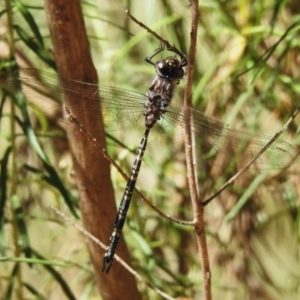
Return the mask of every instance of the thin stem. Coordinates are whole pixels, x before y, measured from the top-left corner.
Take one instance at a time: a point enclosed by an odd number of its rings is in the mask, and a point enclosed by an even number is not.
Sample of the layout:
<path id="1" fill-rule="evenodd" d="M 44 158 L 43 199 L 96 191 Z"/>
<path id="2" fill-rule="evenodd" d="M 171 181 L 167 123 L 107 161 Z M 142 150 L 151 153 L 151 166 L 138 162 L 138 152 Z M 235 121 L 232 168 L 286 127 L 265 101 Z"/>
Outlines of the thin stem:
<path id="1" fill-rule="evenodd" d="M 194 213 L 195 223 L 196 221 L 195 229 L 197 244 L 199 251 L 199 259 L 201 263 L 201 267 L 203 280 L 203 289 L 204 299 L 209 300 L 211 299 L 211 279 L 206 238 L 204 228 L 204 211 L 203 207 L 200 203 L 198 185 L 194 160 L 195 154 L 193 147 L 193 142 L 191 128 L 193 121 L 190 115 L 188 115 L 189 122 L 186 122 L 185 134 L 186 149 L 187 171 L 192 205 Z M 191 35 L 191 40 L 189 52 L 187 78 L 185 96 L 185 106 L 189 108 L 191 107 L 192 91 L 192 83 L 196 53 L 197 36 L 199 15 L 198 6 L 198 0 L 194 0 L 190 2 L 191 8 L 192 19 L 190 37 Z M 189 109 L 186 113 L 190 113 Z"/>
<path id="2" fill-rule="evenodd" d="M 134 190 L 135 193 L 138 194 L 142 201 L 161 216 L 162 217 L 173 222 L 177 223 L 181 225 L 193 226 L 195 225 L 195 221 L 187 221 L 179 219 L 172 217 L 171 216 L 164 213 L 159 209 L 149 200 L 135 187 Z M 116 169 L 124 179 L 126 181 L 128 181 L 129 177 L 123 170 L 116 162 L 106 151 L 106 150 L 101 148 L 99 145 L 95 144 L 96 147 L 100 150 L 102 154 Z"/>
<path id="3" fill-rule="evenodd" d="M 148 287 L 152 289 L 159 295 L 168 300 L 174 300 L 176 299 L 168 295 L 159 289 L 157 288 L 148 281 L 146 280 L 129 266 L 129 265 L 116 254 L 114 256 L 114 260 L 118 262 L 130 273 L 140 282 L 144 284 Z M 93 235 L 83 228 L 71 220 L 64 214 L 59 210 L 51 205 L 48 205 L 49 208 L 53 210 L 57 214 L 61 216 L 67 222 L 71 224 L 88 238 L 98 245 L 103 249 L 106 250 L 107 246 L 105 245 L 100 241 Z"/>
<path id="4" fill-rule="evenodd" d="M 167 49 L 176 53 L 181 57 L 185 57 L 182 52 L 177 49 L 174 45 L 172 45 L 166 40 L 159 35 L 144 24 L 136 19 L 129 11 L 128 9 L 123 11 L 127 14 L 129 18 L 141 27 L 143 28 L 158 40 L 167 47 Z"/>

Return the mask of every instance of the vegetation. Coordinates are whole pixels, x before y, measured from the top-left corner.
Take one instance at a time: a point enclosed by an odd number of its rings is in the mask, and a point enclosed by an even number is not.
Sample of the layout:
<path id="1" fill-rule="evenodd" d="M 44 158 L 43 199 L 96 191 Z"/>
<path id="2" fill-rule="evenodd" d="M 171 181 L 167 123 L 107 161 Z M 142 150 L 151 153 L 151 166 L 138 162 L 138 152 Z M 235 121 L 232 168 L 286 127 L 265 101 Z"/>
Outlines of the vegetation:
<path id="1" fill-rule="evenodd" d="M 0 69 L 2 94 L 0 109 L 0 171 L 0 299 L 108 299 L 101 291 L 101 284 L 122 286 L 121 280 L 107 282 L 112 274 L 103 274 L 103 279 L 96 279 L 97 266 L 93 265 L 84 235 L 48 206 L 56 207 L 75 223 L 81 225 L 82 213 L 79 208 L 78 194 L 68 141 L 63 130 L 47 118 L 38 103 L 33 107 L 21 106 L 14 95 L 8 93 L 6 81 L 11 75 L 14 64 L 54 72 L 59 67 L 46 17 L 47 13 L 39 1 L 16 0 L 1 3 L 1 28 Z M 200 1 L 196 59 L 192 87 L 192 103 L 194 108 L 218 119 L 234 128 L 271 136 L 281 129 L 299 105 L 300 86 L 299 49 L 300 11 L 297 1 Z M 300 288 L 299 164 L 297 160 L 290 168 L 277 170 L 248 170 L 204 208 L 205 231 L 210 266 L 212 299 L 299 299 Z M 188 1 L 81 1 L 91 52 L 101 85 L 113 85 L 122 88 L 145 93 L 154 74 L 153 67 L 143 60 L 161 45 L 159 41 L 132 21 L 122 9 L 128 8 L 135 17 L 173 44 L 187 52 L 190 44 L 191 9 Z M 129 249 L 133 269 L 154 286 L 173 298 L 182 296 L 194 299 L 208 299 L 199 259 L 202 251 L 197 248 L 193 226 L 181 225 L 162 217 L 149 207 L 134 193 L 123 236 Z M 193 220 L 194 214 L 191 204 L 184 147 L 154 128 L 151 132 L 145 157 L 136 186 L 159 210 L 172 217 L 184 220 Z M 108 152 L 125 173 L 129 173 L 144 128 L 135 127 L 118 131 L 106 139 Z M 225 170 L 200 160 L 197 176 L 201 201 L 205 201 L 236 173 L 237 169 Z M 299 115 L 279 138 L 299 148 Z M 117 202 L 122 196 L 126 182 L 116 169 L 111 167 L 111 177 Z M 162 299 L 161 295 L 142 282 L 137 282 L 142 299 Z M 185 87 L 183 79 L 175 92 L 174 103 L 182 106 Z M 99 208 L 108 199 L 106 195 L 99 194 Z M 95 226 L 95 230 L 102 231 L 103 218 Z M 94 147 L 95 156 L 103 158 L 103 153 Z M 31 134 L 31 129 L 38 135 L 38 141 Z M 129 291 L 122 287 L 121 292 L 125 296 Z M 94 121 L 97 117 L 96 113 L 89 118 Z M 119 265 L 115 260 L 112 271 Z M 26 119 L 28 110 L 31 122 Z M 84 137 L 87 145 L 92 142 Z M 108 235 L 102 242 L 107 244 Z"/>

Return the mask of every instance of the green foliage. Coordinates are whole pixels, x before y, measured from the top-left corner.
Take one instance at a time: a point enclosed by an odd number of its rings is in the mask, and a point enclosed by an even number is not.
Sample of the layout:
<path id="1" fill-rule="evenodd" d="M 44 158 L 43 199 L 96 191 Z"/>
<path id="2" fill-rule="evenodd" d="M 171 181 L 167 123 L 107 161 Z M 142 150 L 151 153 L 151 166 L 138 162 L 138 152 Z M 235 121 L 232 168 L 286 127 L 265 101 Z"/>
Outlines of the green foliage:
<path id="1" fill-rule="evenodd" d="M 65 139 L 55 135 L 52 140 L 46 137 L 52 127 L 45 118 L 28 107 L 20 95 L 11 95 L 11 103 L 2 98 L 0 109 L 0 160 L 1 164 L 0 185 L 0 248 L 2 257 L 0 262 L 1 290 L 6 299 L 99 299 L 97 289 L 84 240 L 76 230 L 66 226 L 60 217 L 46 207 L 50 204 L 57 207 L 71 218 L 79 215 L 74 183 L 69 181 L 70 158 Z M 281 128 L 299 104 L 300 87 L 299 48 L 300 11 L 296 1 L 201 1 L 197 56 L 193 86 L 193 107 L 234 126 L 251 132 L 271 135 Z M 299 162 L 286 170 L 246 173 L 205 208 L 205 213 L 214 299 L 298 299 L 300 291 L 299 233 Z M 184 49 L 189 48 L 190 16 L 188 1 L 154 1 L 114 1 L 82 2 L 92 53 L 101 84 L 112 85 L 145 93 L 153 74 L 153 68 L 144 62 L 144 58 L 159 47 L 159 42 L 129 19 L 122 9 L 128 7 L 133 15 L 173 44 Z M 174 223 L 159 216 L 134 195 L 125 230 L 125 239 L 131 249 L 133 268 L 154 285 L 173 297 L 183 296 L 201 299 L 202 279 L 192 228 Z M 160 210 L 173 217 L 189 220 L 193 218 L 186 175 L 183 145 L 174 145 L 173 141 L 157 133 L 155 127 L 151 134 L 137 186 Z M 12 13 L 8 8 L 1 7 L 0 14 L 8 31 L 13 31 L 16 50 L 6 58 L 1 57 L 1 81 L 4 95 L 7 91 L 2 77 L 7 79 L 17 57 L 18 65 L 46 70 L 57 68 L 51 54 L 51 43 L 44 10 L 39 1 L 14 0 Z M 137 145 L 142 135 L 143 128 L 134 128 L 128 133 L 121 132 L 107 139 L 108 151 L 128 174 Z M 201 162 L 198 174 L 201 199 L 206 200 L 235 173 Z M 299 148 L 299 116 L 280 138 Z M 116 199 L 120 199 L 125 185 L 123 178 L 112 167 L 111 174 L 115 187 Z M 144 299 L 162 299 L 143 284 L 138 284 Z M 184 86 L 182 81 L 174 96 L 174 101 L 181 105 Z M 20 61 L 20 48 L 27 65 Z"/>

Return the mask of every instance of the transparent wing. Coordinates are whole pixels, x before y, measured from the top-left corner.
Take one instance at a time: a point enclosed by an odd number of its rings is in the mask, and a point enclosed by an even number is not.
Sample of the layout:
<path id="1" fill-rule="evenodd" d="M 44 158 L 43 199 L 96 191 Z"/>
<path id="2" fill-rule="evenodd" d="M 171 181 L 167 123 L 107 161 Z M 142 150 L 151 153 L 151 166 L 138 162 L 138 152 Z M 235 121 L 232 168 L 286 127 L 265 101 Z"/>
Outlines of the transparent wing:
<path id="1" fill-rule="evenodd" d="M 100 89 L 98 85 L 63 78 L 55 74 L 33 69 L 21 69 L 21 73 L 17 75 L 6 83 L 12 88 L 16 83 L 21 83 L 21 88 L 29 102 L 37 106 L 51 118 L 57 117 L 60 123 L 69 124 L 68 118 L 62 118 L 62 103 L 64 97 L 73 102 L 71 113 L 84 127 L 85 125 L 81 118 L 82 112 L 82 107 L 88 107 L 96 112 L 89 118 L 97 120 L 101 112 L 102 114 L 107 132 L 122 130 L 126 128 L 136 126 L 138 121 L 142 126 L 144 121 L 142 117 L 144 108 L 144 104 L 147 99 L 145 95 L 126 90 L 113 87 L 102 86 Z M 75 103 L 85 103 L 77 108 Z"/>
<path id="2" fill-rule="evenodd" d="M 144 104 L 148 99 L 145 95 L 131 91 L 114 87 L 94 85 L 60 77 L 54 74 L 32 69 L 23 69 L 20 76 L 9 81 L 8 85 L 13 86 L 16 81 L 22 83 L 22 89 L 29 100 L 37 105 L 51 117 L 56 113 L 61 113 L 62 108 L 61 103 L 64 95 L 68 96 L 69 101 L 84 101 L 84 105 L 95 110 L 95 114 L 90 118 L 94 119 L 99 118 L 99 113 L 102 113 L 107 132 L 129 128 L 139 124 L 144 127 L 144 120 L 143 116 Z M 170 104 L 159 122 L 167 133 L 171 133 L 175 141 L 184 144 L 185 125 L 188 121 L 187 114 L 191 116 L 191 127 L 197 151 L 197 157 L 201 160 L 212 159 L 213 164 L 226 168 L 230 168 L 235 166 L 243 167 L 270 141 L 271 137 L 249 133 L 245 131 L 231 129 L 225 124 L 196 110 L 183 107 L 178 107 Z M 292 145 L 280 140 L 276 140 L 258 159 L 254 167 L 261 169 L 273 169 L 289 167 L 295 160 L 296 150 Z M 72 115 L 85 127 L 80 117 L 82 108 L 76 109 L 76 105 L 72 105 Z M 68 120 L 61 117 L 60 122 L 68 124 Z"/>
<path id="3" fill-rule="evenodd" d="M 216 119 L 208 116 L 199 111 L 193 109 L 176 107 L 171 104 L 168 108 L 168 112 L 163 116 L 169 128 L 174 127 L 175 131 L 174 135 L 176 139 L 183 139 L 185 134 L 184 124 L 188 121 L 187 115 L 191 115 L 190 122 L 191 129 L 194 139 L 198 157 L 200 160 L 211 159 L 213 164 L 224 168 L 243 167 L 249 163 L 262 149 L 272 138 L 264 135 L 253 134 L 246 131 L 230 129 L 228 125 L 223 123 Z M 296 148 L 290 144 L 278 139 L 274 143 L 263 152 L 256 161 L 252 168 L 265 169 L 277 169 L 289 167 L 294 162 L 296 155 Z"/>

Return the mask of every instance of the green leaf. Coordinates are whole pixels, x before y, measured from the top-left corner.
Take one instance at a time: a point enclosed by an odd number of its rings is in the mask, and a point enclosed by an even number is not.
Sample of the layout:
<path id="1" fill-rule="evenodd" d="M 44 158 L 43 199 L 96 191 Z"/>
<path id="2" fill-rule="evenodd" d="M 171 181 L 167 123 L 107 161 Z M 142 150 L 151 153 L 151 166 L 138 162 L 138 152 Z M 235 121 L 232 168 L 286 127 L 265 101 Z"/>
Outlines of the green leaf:
<path id="1" fill-rule="evenodd" d="M 54 277 L 57 282 L 61 287 L 63 291 L 67 297 L 67 299 L 73 300 L 77 300 L 76 299 L 67 283 L 61 275 L 50 265 L 44 265 L 45 269 Z M 47 260 L 47 259 L 43 257 L 43 256 L 33 249 L 32 250 L 33 254 L 38 258 L 40 259 Z"/>
<path id="2" fill-rule="evenodd" d="M 0 168 L 1 166 L 0 172 L 1 170 L 0 177 L 0 249 L 1 255 L 5 255 L 5 248 L 4 229 L 3 231 L 5 215 L 4 214 L 4 209 L 7 199 L 7 187 L 6 183 L 8 179 L 8 162 L 10 154 L 12 149 L 10 145 L 6 150 L 2 159 L 1 158 L 1 163 Z"/>
<path id="3" fill-rule="evenodd" d="M 44 166 L 50 176 L 48 176 L 41 170 L 35 168 L 31 166 L 25 164 L 24 167 L 38 176 L 43 180 L 58 190 L 64 199 L 67 206 L 68 206 L 74 217 L 78 218 L 78 215 L 76 209 L 78 205 L 77 204 L 76 198 L 72 196 L 72 194 L 66 189 L 55 170 L 51 165 L 47 164 L 44 163 Z"/>
<path id="4" fill-rule="evenodd" d="M 45 168 L 49 176 L 45 175 L 43 179 L 47 181 L 50 184 L 58 189 L 63 197 L 67 205 L 72 213 L 74 217 L 78 218 L 78 215 L 74 206 L 76 202 L 75 198 L 71 196 L 67 189 L 65 187 L 59 176 L 55 170 L 51 165 L 46 155 L 41 148 L 31 124 L 29 116 L 25 99 L 21 91 L 21 87 L 19 82 L 13 78 L 13 83 L 10 83 L 10 90 L 7 91 L 20 110 L 21 111 L 23 120 L 21 124 L 20 124 L 30 144 L 37 154 L 40 159 L 42 160 L 44 168 Z M 14 76 L 18 76 L 18 72 L 14 72 Z"/>
<path id="5" fill-rule="evenodd" d="M 18 0 L 16 0 L 14 1 L 15 7 L 22 15 L 31 29 L 36 39 L 42 48 L 44 48 L 44 44 L 43 39 L 40 33 L 39 28 L 34 19 L 32 15 L 29 11 L 26 6 L 24 6 L 22 2 Z"/>
<path id="6" fill-rule="evenodd" d="M 27 283 L 23 283 L 24 285 L 32 294 L 33 295 L 37 298 L 34 299 L 43 300 L 47 300 L 47 298 L 42 295 L 36 288 L 31 285 Z"/>
<path id="7" fill-rule="evenodd" d="M 32 256 L 28 232 L 25 220 L 25 216 L 21 204 L 19 197 L 17 195 L 13 195 L 11 201 L 12 199 L 12 204 L 18 229 L 20 239 L 19 243 L 22 250 L 27 258 L 31 258 Z M 32 266 L 31 264 L 28 265 Z"/>
<path id="8" fill-rule="evenodd" d="M 52 68 L 56 70 L 56 65 L 54 61 L 50 58 L 48 53 L 46 50 L 33 40 L 33 39 L 24 29 L 17 25 L 14 25 L 14 27 L 18 35 L 23 42 L 38 56 L 47 64 Z"/>
<path id="9" fill-rule="evenodd" d="M 13 299 L 12 297 L 14 289 L 15 282 L 17 275 L 19 271 L 19 263 L 16 263 L 13 268 L 13 270 L 10 277 L 9 278 L 9 283 L 7 287 L 7 289 L 5 295 L 3 299 L 8 300 Z"/>

